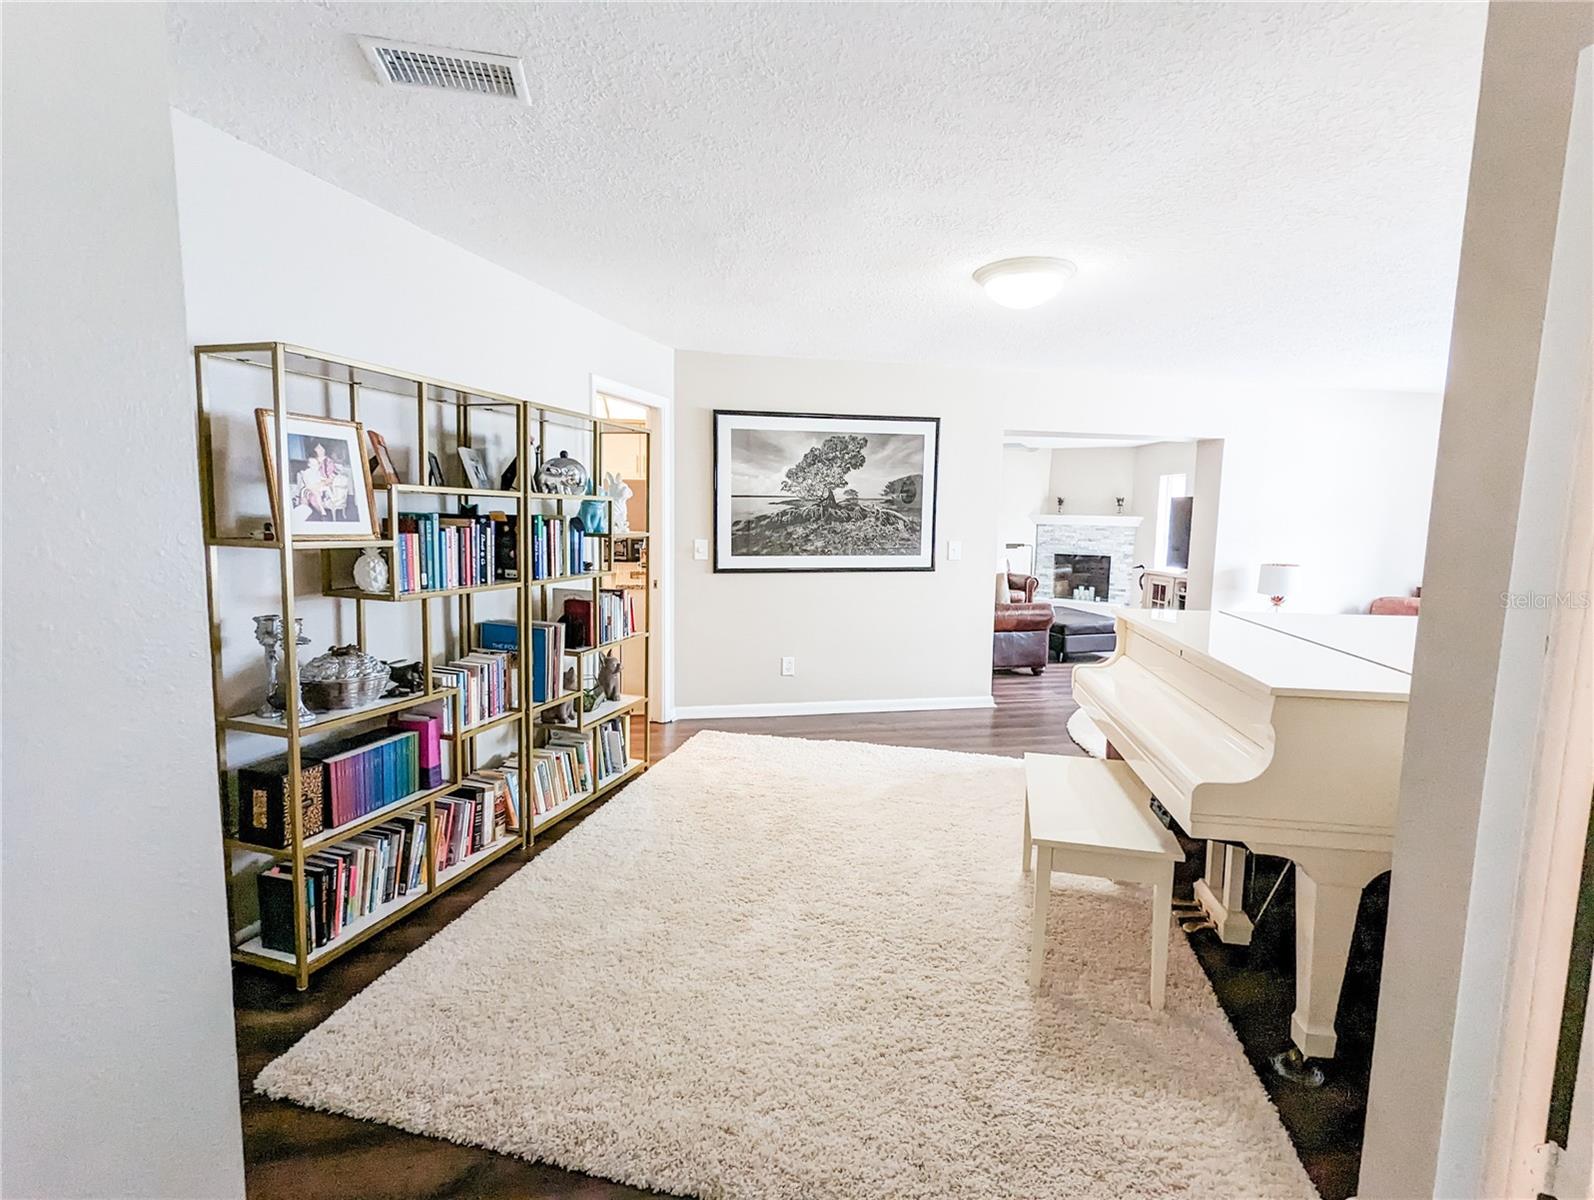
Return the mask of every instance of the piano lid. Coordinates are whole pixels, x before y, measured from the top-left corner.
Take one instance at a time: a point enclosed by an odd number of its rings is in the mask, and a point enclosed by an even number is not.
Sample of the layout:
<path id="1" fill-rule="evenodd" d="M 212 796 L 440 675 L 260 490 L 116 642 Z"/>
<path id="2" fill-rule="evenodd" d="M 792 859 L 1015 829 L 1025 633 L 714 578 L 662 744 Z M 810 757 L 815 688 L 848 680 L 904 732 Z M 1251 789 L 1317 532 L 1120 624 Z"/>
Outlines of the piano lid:
<path id="1" fill-rule="evenodd" d="M 1259 611 L 1234 611 L 1229 615 L 1269 628 L 1397 670 L 1407 675 L 1411 675 L 1418 616 L 1395 615 L 1290 613 L 1274 613 Z"/>
<path id="2" fill-rule="evenodd" d="M 1284 696 L 1314 696 L 1379 700 L 1407 700 L 1411 678 L 1407 672 L 1361 656 L 1335 644 L 1354 645 L 1370 636 L 1398 640 L 1401 632 L 1352 633 L 1361 621 L 1395 621 L 1399 618 L 1320 614 L 1312 626 L 1318 641 L 1272 626 L 1264 614 L 1260 620 L 1227 612 L 1128 609 L 1118 614 L 1133 630 L 1236 684 Z M 1405 627 L 1414 640 L 1415 619 Z"/>

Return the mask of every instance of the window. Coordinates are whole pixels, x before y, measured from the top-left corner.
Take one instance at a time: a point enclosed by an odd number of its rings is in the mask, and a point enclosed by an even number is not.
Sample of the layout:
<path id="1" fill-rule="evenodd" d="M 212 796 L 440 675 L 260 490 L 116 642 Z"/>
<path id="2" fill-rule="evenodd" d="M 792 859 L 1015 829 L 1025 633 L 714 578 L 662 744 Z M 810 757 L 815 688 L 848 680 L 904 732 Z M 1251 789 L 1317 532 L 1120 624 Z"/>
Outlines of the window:
<path id="1" fill-rule="evenodd" d="M 1171 501 L 1177 498 L 1190 496 L 1186 473 L 1163 474 L 1159 477 L 1153 561 L 1154 568 L 1164 568 L 1168 566 L 1168 553 L 1171 522 Z"/>

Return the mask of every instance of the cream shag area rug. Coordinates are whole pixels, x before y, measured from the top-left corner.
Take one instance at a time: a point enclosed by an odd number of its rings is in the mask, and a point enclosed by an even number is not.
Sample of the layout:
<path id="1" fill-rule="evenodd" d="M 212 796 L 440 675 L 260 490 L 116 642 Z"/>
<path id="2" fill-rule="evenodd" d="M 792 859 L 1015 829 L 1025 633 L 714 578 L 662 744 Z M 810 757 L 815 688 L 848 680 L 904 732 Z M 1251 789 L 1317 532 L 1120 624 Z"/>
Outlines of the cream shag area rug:
<path id="1" fill-rule="evenodd" d="M 1286 1135 L 1183 938 L 1172 939 L 1166 1013 L 1147 1009 L 1148 899 L 1137 888 L 1057 875 L 1044 986 L 1033 992 L 1024 980 L 1031 891 L 1020 875 L 1022 769 L 1016 760 L 948 752 L 701 732 L 336 1013 L 258 1076 L 264 1094 L 661 1191 L 703 1198 L 1316 1197 Z"/>
<path id="2" fill-rule="evenodd" d="M 1107 739 L 1101 730 L 1083 709 L 1077 709 L 1069 718 L 1065 727 L 1070 739 L 1088 755 L 1095 758 L 1105 758 L 1107 751 Z"/>

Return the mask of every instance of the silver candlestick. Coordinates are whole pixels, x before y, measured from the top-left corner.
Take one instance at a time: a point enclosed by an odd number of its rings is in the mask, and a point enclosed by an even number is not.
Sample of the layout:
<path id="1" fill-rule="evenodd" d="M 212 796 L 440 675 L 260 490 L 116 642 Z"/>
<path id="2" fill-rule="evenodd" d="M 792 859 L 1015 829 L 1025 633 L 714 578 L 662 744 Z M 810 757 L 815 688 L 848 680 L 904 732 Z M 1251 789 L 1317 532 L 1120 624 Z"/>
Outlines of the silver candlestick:
<path id="1" fill-rule="evenodd" d="M 280 613 L 255 616 L 255 638 L 265 651 L 268 667 L 268 684 L 265 701 L 254 711 L 257 717 L 285 720 L 282 710 L 286 707 L 286 690 L 282 684 L 280 666 L 283 642 L 283 622 Z M 311 640 L 302 633 L 302 618 L 294 618 L 295 646 L 307 646 Z M 315 715 L 300 700 L 298 706 L 300 722 L 313 720 Z M 283 695 L 282 704 L 277 703 L 279 689 Z M 298 699 L 298 689 L 294 688 L 294 697 Z"/>

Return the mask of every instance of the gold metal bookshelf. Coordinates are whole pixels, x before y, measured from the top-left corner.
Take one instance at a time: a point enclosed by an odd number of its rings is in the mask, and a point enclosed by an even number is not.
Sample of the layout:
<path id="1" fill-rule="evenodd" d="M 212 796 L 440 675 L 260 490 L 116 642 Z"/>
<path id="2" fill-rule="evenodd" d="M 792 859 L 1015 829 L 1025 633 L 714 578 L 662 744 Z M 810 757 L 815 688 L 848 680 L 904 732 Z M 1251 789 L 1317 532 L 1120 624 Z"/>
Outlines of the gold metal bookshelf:
<path id="1" fill-rule="evenodd" d="M 529 850 L 535 835 L 638 775 L 652 760 L 647 718 L 652 571 L 645 549 L 616 563 L 613 503 L 603 495 L 572 495 L 535 491 L 537 452 L 548 447 L 551 426 L 588 448 L 594 485 L 603 479 L 606 446 L 624 446 L 626 466 L 651 476 L 651 438 L 641 427 L 280 342 L 198 345 L 195 350 L 199 484 L 204 533 L 217 762 L 222 774 L 265 756 L 257 737 L 286 742 L 287 846 L 269 847 L 230 836 L 224 839 L 230 934 L 234 961 L 293 976 L 302 991 L 313 973 L 509 852 Z M 249 421 L 255 407 L 269 407 L 274 419 L 276 478 L 264 481 L 278 496 L 277 511 L 289 513 L 290 483 L 286 417 L 301 415 L 361 418 L 362 392 L 411 406 L 411 473 L 425 473 L 438 417 L 452 421 L 456 444 L 471 445 L 472 417 L 508 417 L 512 422 L 519 488 L 478 490 L 389 480 L 372 491 L 388 535 L 355 540 L 295 536 L 287 519 L 270 539 L 219 526 L 217 435 L 228 420 Z M 307 594 L 331 601 L 338 626 L 352 603 L 356 645 L 367 650 L 369 605 L 398 605 L 394 612 L 417 614 L 423 685 L 418 693 L 300 720 L 298 709 L 299 654 L 293 636 L 282 641 L 282 676 L 288 701 L 281 721 L 228 710 L 229 681 L 223 670 L 223 622 L 243 623 L 253 615 L 221 590 L 223 550 L 274 551 L 277 604 L 285 630 L 294 630 L 296 610 Z M 630 691 L 587 712 L 578 694 L 574 723 L 547 725 L 549 710 L 570 702 L 570 696 L 534 703 L 530 654 L 516 656 L 520 705 L 492 718 L 466 726 L 458 690 L 433 684 L 452 610 L 452 642 L 462 652 L 475 648 L 477 595 L 511 594 L 522 652 L 528 647 L 530 621 L 553 619 L 556 589 L 587 589 L 595 639 L 602 592 L 615 586 L 637 590 L 637 629 L 606 644 L 566 651 L 578 662 L 578 683 L 585 685 L 589 655 L 619 652 Z M 306 835 L 300 794 L 306 741 L 417 708 L 436 709 L 451 706 L 453 731 L 444 735 L 445 780 L 335 829 Z M 417 592 L 398 592 L 396 532 L 400 498 L 427 497 L 442 505 L 472 501 L 515 507 L 517 580 Z M 305 879 L 307 857 L 408 813 L 424 813 L 427 824 L 423 887 L 379 905 L 319 948 L 309 944 Z M 481 766 L 477 739 L 488 732 L 511 738 L 521 763 L 519 832 L 499 839 L 458 863 L 439 870 L 435 853 L 439 801 Z M 586 731 L 595 780 L 600 756 L 598 726 L 613 716 L 623 716 L 625 767 L 552 811 L 534 813 L 529 768 L 548 729 Z M 597 569 L 553 578 L 531 579 L 530 513 L 585 501 L 609 505 L 608 533 L 595 535 Z M 264 948 L 252 923 L 240 923 L 234 885 L 273 863 L 292 863 L 295 947 L 291 953 Z M 211 401 L 224 390 L 208 377 L 220 364 L 257 368 L 269 384 L 269 406 L 253 401 L 224 414 Z M 371 546 L 383 551 L 389 565 L 390 590 L 376 594 L 343 582 L 356 554 Z M 295 380 L 320 383 L 319 411 L 302 415 L 289 406 L 289 390 Z M 304 572 L 303 552 L 320 554 L 320 572 Z M 623 539 L 645 547 L 646 531 L 633 531 Z M 258 487 L 263 473 L 258 466 L 248 486 Z"/>

